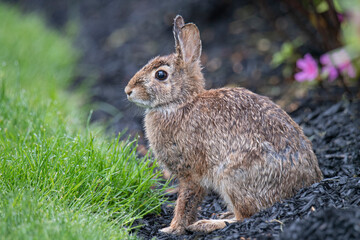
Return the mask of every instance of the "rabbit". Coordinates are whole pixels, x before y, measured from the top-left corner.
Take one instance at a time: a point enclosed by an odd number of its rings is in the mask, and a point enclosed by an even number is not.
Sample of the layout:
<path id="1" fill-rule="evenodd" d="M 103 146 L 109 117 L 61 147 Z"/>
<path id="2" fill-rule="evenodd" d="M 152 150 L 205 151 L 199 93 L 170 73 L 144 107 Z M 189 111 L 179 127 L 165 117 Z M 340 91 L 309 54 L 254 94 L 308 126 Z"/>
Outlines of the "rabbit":
<path id="1" fill-rule="evenodd" d="M 176 176 L 179 182 L 178 196 L 171 225 L 159 231 L 179 235 L 187 231 L 198 232 L 209 232 L 223 228 L 229 223 L 243 220 L 283 199 L 290 198 L 300 189 L 320 181 L 323 177 L 311 144 L 301 129 L 286 112 L 268 98 L 254 93 L 244 88 L 225 88 L 205 90 L 205 81 L 200 63 L 201 49 L 200 33 L 196 25 L 192 23 L 185 24 L 183 18 L 178 15 L 174 20 L 173 32 L 175 40 L 175 53 L 165 56 L 159 56 L 152 59 L 131 78 L 125 90 L 128 100 L 146 109 L 144 122 L 146 136 L 155 156 L 162 167 Z M 223 198 L 234 218 L 224 219 L 202 220 L 197 221 L 197 209 L 207 191 L 211 189 Z"/>

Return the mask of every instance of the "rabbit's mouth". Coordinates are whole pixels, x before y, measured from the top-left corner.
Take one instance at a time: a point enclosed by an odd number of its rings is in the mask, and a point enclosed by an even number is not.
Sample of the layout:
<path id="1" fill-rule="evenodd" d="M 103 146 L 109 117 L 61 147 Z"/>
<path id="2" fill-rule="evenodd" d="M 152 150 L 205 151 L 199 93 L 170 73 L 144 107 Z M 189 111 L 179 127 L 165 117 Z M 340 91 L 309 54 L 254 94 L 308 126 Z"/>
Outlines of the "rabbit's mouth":
<path id="1" fill-rule="evenodd" d="M 139 99 L 135 99 L 129 96 L 128 95 L 128 100 L 134 103 L 138 106 L 144 108 L 150 108 L 152 107 L 150 102 L 148 101 L 143 100 Z"/>

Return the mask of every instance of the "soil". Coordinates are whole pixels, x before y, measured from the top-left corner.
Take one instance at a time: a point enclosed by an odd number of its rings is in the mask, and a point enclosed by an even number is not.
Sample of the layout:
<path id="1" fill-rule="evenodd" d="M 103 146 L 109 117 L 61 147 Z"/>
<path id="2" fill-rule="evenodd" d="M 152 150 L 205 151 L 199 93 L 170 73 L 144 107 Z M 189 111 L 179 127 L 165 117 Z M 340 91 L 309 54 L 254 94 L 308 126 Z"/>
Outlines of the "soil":
<path id="1" fill-rule="evenodd" d="M 198 1 L 186 0 L 151 1 L 143 0 L 130 1 L 120 0 L 73 0 L 7 0 L 6 2 L 16 3 L 25 11 L 39 11 L 47 18 L 50 25 L 65 31 L 69 19 L 76 20 L 80 31 L 75 44 L 84 54 L 79 64 L 78 75 L 74 85 L 90 82 L 91 90 L 90 94 L 91 102 L 95 109 L 92 120 L 109 122 L 109 132 L 120 132 L 126 129 L 131 136 L 139 135 L 139 141 L 145 150 L 146 143 L 142 128 L 143 111 L 135 107 L 127 102 L 123 89 L 134 73 L 152 57 L 173 52 L 172 20 L 176 14 L 181 14 L 188 21 L 195 22 L 201 31 L 203 50 L 202 61 L 207 82 L 207 88 L 215 88 L 225 86 L 241 86 L 270 97 L 282 105 L 302 127 L 312 143 L 325 179 L 321 182 L 301 190 L 294 196 L 256 214 L 240 223 L 230 224 L 224 229 L 208 234 L 188 234 L 178 237 L 159 233 L 159 229 L 168 226 L 172 218 L 173 202 L 176 198 L 176 194 L 169 194 L 169 201 L 162 206 L 161 213 L 157 215 L 149 215 L 135 223 L 140 226 L 136 233 L 145 239 L 238 239 L 245 238 L 268 239 L 360 239 L 360 120 L 360 101 L 339 100 L 343 94 L 343 89 L 333 88 L 329 92 L 317 91 L 312 92 L 298 104 L 284 102 L 282 98 L 290 98 L 291 81 L 282 76 L 282 67 L 275 69 L 270 66 L 271 57 L 280 47 L 283 42 L 299 36 L 306 38 L 292 21 L 287 10 L 279 1 L 223 0 Z M 199 219 L 216 218 L 218 214 L 226 210 L 221 199 L 214 193 L 210 193 L 204 200 L 199 212 Z M 302 53 L 309 52 L 318 53 L 309 42 L 302 47 Z"/>

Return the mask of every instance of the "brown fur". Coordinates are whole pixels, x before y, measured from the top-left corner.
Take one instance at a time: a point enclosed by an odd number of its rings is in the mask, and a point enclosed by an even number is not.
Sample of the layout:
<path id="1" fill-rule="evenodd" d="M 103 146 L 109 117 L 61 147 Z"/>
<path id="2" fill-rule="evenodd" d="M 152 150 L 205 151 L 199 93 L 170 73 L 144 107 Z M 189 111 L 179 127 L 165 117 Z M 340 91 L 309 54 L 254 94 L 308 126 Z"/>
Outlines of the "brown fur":
<path id="1" fill-rule="evenodd" d="M 196 222 L 196 211 L 207 189 L 213 189 L 223 197 L 238 221 L 248 217 L 282 199 L 291 197 L 301 188 L 322 180 L 322 175 L 310 142 L 304 135 L 299 126 L 281 109 L 269 99 L 242 88 L 209 90 L 204 90 L 204 80 L 200 66 L 201 43 L 198 28 L 193 24 L 185 24 L 181 16 L 177 16 L 174 21 L 175 53 L 167 56 L 154 58 L 131 79 L 125 90 L 130 100 L 146 108 L 145 125 L 146 134 L 155 155 L 163 167 L 175 174 L 179 180 L 179 193 L 173 218 L 170 227 L 161 230 L 168 233 L 181 234 L 186 230 L 208 232 L 226 226 L 225 222 L 232 222 L 236 220 L 203 220 Z M 156 80 L 155 73 L 158 69 L 168 72 L 168 78 L 163 81 Z"/>

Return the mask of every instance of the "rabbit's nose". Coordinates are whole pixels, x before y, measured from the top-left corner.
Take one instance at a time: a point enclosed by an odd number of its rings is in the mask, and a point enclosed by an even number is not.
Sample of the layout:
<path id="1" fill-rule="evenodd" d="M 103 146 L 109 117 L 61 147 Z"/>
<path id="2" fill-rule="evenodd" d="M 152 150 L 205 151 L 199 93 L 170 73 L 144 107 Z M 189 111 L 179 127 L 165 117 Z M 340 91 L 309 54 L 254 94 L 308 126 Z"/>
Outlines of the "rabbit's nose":
<path id="1" fill-rule="evenodd" d="M 130 96 L 132 93 L 132 89 L 130 87 L 126 86 L 125 91 L 125 93 L 128 95 L 126 96 Z"/>

